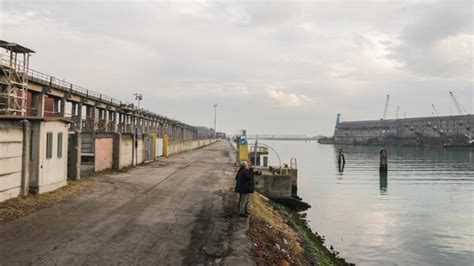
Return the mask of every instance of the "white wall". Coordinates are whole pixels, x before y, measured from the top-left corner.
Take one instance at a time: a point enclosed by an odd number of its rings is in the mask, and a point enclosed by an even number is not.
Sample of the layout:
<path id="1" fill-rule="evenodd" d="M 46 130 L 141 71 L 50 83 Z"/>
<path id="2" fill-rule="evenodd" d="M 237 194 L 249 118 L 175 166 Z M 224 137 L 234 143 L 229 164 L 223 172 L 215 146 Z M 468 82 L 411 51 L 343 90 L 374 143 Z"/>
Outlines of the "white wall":
<path id="1" fill-rule="evenodd" d="M 145 143 L 144 139 L 139 139 L 138 138 L 137 143 L 138 146 L 136 151 L 137 153 L 135 156 L 137 157 L 132 159 L 137 162 L 136 163 L 136 164 L 140 164 L 144 162 L 145 160 Z"/>
<path id="2" fill-rule="evenodd" d="M 121 137 L 120 147 L 119 162 L 119 168 L 121 169 L 132 165 L 132 155 L 133 139 L 131 134 L 122 134 Z"/>
<path id="3" fill-rule="evenodd" d="M 61 187 L 67 185 L 67 154 L 68 124 L 61 121 L 41 121 L 39 128 L 39 141 L 34 144 L 39 146 L 37 156 L 38 154 L 37 178 L 30 176 L 30 179 L 35 179 L 32 185 L 39 193 L 43 193 L 51 191 Z M 52 149 L 52 158 L 48 159 L 46 158 L 47 132 L 53 132 Z M 63 133 L 62 146 L 62 157 L 58 159 L 58 133 Z"/>
<path id="4" fill-rule="evenodd" d="M 0 121 L 0 202 L 19 195 L 21 188 L 22 155 L 23 137 L 22 127 L 20 126 L 18 121 Z"/>
<path id="5" fill-rule="evenodd" d="M 156 157 L 160 157 L 163 156 L 163 138 L 157 138 L 156 141 Z"/>
<path id="6" fill-rule="evenodd" d="M 195 149 L 204 146 L 208 145 L 217 141 L 218 140 L 210 139 L 201 139 L 199 140 L 171 140 L 169 141 L 168 150 L 168 156 Z"/>

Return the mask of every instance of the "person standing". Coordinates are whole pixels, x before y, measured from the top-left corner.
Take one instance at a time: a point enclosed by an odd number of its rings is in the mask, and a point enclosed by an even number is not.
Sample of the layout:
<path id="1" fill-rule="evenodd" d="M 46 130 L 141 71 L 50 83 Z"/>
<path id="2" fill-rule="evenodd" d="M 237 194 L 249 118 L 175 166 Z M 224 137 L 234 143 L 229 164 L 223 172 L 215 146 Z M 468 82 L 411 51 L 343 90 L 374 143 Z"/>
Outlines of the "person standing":
<path id="1" fill-rule="evenodd" d="M 246 161 L 242 161 L 240 164 L 240 166 L 235 177 L 236 183 L 234 190 L 236 192 L 238 192 L 239 182 L 239 177 L 242 170 L 245 169 L 247 163 Z"/>
<path id="2" fill-rule="evenodd" d="M 249 215 L 248 209 L 250 193 L 254 193 L 254 174 L 261 174 L 261 172 L 254 172 L 253 168 L 251 168 L 248 162 L 243 162 L 243 167 L 237 176 L 237 182 L 235 191 L 239 193 L 239 215 L 242 217 L 248 217 Z"/>

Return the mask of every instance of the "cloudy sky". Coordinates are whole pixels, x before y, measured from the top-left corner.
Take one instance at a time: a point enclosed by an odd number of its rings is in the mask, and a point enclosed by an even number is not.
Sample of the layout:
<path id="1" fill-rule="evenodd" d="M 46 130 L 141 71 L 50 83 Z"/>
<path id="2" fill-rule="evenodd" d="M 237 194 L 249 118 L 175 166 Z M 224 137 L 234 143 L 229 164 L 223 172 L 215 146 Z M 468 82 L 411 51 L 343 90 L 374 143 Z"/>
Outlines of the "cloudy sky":
<path id="1" fill-rule="evenodd" d="M 473 86 L 473 1 L 287 1 L 104 1 L 42 1 L 0 0 L 0 39 L 20 43 L 38 52 L 31 58 L 31 68 L 62 78 L 79 85 L 124 100 L 133 101 L 132 93 L 139 92 L 144 95 L 143 107 L 193 125 L 213 126 L 213 103 L 218 103 L 218 129 L 232 134 L 245 127 L 250 133 L 307 134 L 332 134 L 336 113 L 341 113 L 344 120 L 378 119 L 382 116 L 386 95 L 391 94 L 388 117 L 395 117 L 396 109 L 400 106 L 400 117 L 432 116 L 431 104 L 435 104 L 440 114 L 456 114 L 456 110 L 449 97 L 449 91 L 453 91 L 466 110 L 473 114 L 474 91 Z"/>

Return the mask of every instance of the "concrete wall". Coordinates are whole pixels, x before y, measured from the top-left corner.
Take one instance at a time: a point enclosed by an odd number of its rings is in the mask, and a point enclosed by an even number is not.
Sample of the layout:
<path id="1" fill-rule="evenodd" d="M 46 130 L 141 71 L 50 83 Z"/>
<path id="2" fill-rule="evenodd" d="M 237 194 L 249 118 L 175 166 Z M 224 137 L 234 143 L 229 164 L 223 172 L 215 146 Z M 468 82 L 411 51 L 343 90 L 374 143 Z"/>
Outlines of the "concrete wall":
<path id="1" fill-rule="evenodd" d="M 20 194 L 21 186 L 22 156 L 23 137 L 22 128 L 18 121 L 0 121 L 0 202 L 11 198 L 16 197 Z"/>
<path id="2" fill-rule="evenodd" d="M 255 190 L 260 193 L 268 197 L 273 198 L 287 198 L 292 196 L 292 177 L 289 175 L 281 175 L 263 174 L 259 176 L 257 175 L 254 176 L 255 182 Z"/>
<path id="3" fill-rule="evenodd" d="M 81 165 L 81 152 L 82 146 L 81 139 L 82 141 L 82 136 L 81 132 L 69 132 L 68 141 L 68 175 L 68 179 L 73 180 L 79 180 L 81 175 L 80 171 Z"/>
<path id="4" fill-rule="evenodd" d="M 146 158 L 146 146 L 143 138 L 137 139 L 137 148 L 134 152 L 134 135 L 127 133 L 122 134 L 110 133 L 73 133 L 69 137 L 68 123 L 61 120 L 30 120 L 31 128 L 31 134 L 24 134 L 21 120 L 0 120 L 0 201 L 19 196 L 22 190 L 22 170 L 26 171 L 26 181 L 25 188 L 28 192 L 28 183 L 32 192 L 45 193 L 67 185 L 68 170 L 70 171 L 73 179 L 78 179 L 77 169 L 90 168 L 89 173 L 111 168 L 117 169 L 132 166 L 136 159 L 137 164 L 143 163 Z M 216 140 L 206 139 L 202 140 L 174 140 L 169 142 L 167 156 L 198 148 L 216 142 Z M 29 143 L 31 140 L 30 150 L 24 160 L 29 161 L 25 169 L 23 165 L 23 151 L 29 147 L 23 145 L 25 135 Z M 51 158 L 47 158 L 47 134 L 52 132 L 51 151 Z M 68 169 L 68 150 L 74 153 L 77 159 L 69 162 L 69 167 L 77 170 Z M 157 147 L 164 148 L 164 144 L 156 145 L 150 144 L 150 150 Z M 62 136 L 62 143 L 58 144 L 60 132 Z M 81 163 L 77 158 L 87 159 Z M 75 142 L 68 145 L 69 139 Z"/>
<path id="5" fill-rule="evenodd" d="M 122 168 L 131 166 L 133 161 L 132 160 L 133 137 L 133 135 L 131 134 L 121 134 L 120 139 L 119 150 L 119 164 L 118 162 L 119 169 L 123 169 Z"/>
<path id="6" fill-rule="evenodd" d="M 145 143 L 143 138 L 139 139 L 137 139 L 137 155 L 132 159 L 134 160 L 136 164 L 140 164 L 144 162 L 145 160 Z"/>
<path id="7" fill-rule="evenodd" d="M 111 138 L 96 138 L 95 141 L 95 164 L 94 171 L 96 172 L 112 168 L 113 158 L 113 139 Z"/>
<path id="8" fill-rule="evenodd" d="M 213 139 L 203 139 L 201 140 L 170 140 L 169 143 L 168 148 L 168 152 L 167 156 L 168 156 L 195 149 L 204 146 L 208 145 L 217 141 Z"/>
<path id="9" fill-rule="evenodd" d="M 33 155 L 37 156 L 32 161 L 31 167 L 32 171 L 36 175 L 30 175 L 30 188 L 34 190 L 38 193 L 44 193 L 54 190 L 67 184 L 67 159 L 68 124 L 61 121 L 33 121 L 32 126 L 33 133 L 37 136 L 32 142 L 32 147 L 35 146 L 34 151 L 38 151 Z M 46 158 L 47 146 L 47 133 L 52 131 L 52 158 Z M 58 133 L 62 133 L 62 142 L 61 157 L 58 156 Z"/>

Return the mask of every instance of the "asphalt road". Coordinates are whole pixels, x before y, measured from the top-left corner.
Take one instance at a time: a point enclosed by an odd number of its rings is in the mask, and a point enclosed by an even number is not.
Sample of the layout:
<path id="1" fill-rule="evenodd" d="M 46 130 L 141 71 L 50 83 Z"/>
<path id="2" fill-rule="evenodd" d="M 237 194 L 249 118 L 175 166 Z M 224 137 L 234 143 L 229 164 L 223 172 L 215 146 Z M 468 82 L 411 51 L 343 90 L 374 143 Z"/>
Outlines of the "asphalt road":
<path id="1" fill-rule="evenodd" d="M 140 265 L 246 265 L 253 264 L 249 254 L 250 242 L 245 234 L 249 222 L 236 217 L 234 208 L 236 197 L 232 191 L 234 172 L 233 163 L 235 155 L 229 142 L 222 141 L 215 144 L 132 169 L 126 172 L 109 174 L 97 179 L 97 186 L 61 203 L 26 216 L 0 225 L 0 265 L 23 264 L 48 265 L 102 265 L 107 264 Z"/>

